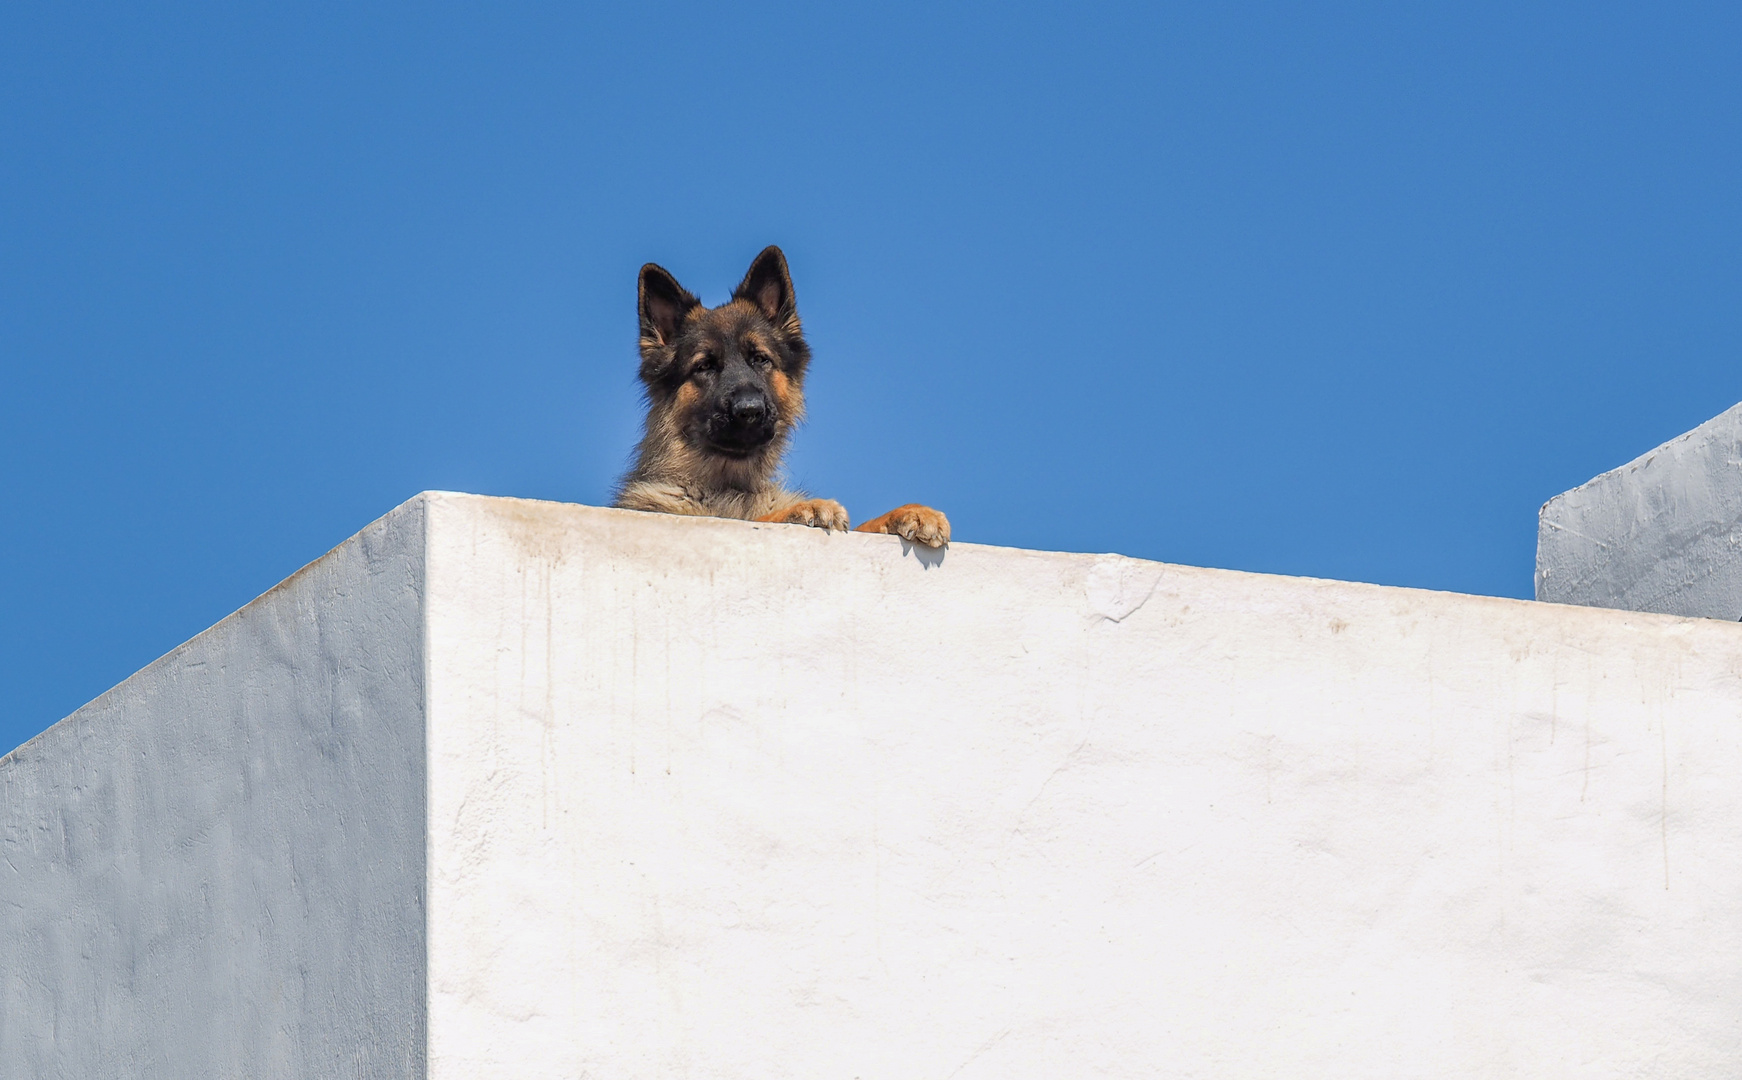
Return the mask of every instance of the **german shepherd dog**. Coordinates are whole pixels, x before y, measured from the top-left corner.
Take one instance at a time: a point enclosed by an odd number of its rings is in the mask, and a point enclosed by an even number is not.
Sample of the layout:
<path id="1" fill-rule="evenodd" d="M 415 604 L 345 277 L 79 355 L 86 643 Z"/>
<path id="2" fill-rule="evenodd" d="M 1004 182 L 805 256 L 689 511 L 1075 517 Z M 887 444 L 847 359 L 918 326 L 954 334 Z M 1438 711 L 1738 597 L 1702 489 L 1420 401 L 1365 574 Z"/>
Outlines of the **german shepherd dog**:
<path id="1" fill-rule="evenodd" d="M 811 353 L 802 333 L 787 262 L 779 248 L 771 245 L 759 254 L 727 303 L 709 310 L 660 266 L 649 263 L 639 271 L 640 370 L 649 409 L 635 465 L 620 481 L 613 505 L 629 509 L 806 525 L 846 531 L 850 520 L 842 504 L 787 489 L 780 481 L 780 466 L 789 438 L 804 415 L 803 383 Z M 945 514 L 919 504 L 907 504 L 860 525 L 856 531 L 894 534 L 936 548 L 948 543 L 951 529 Z"/>

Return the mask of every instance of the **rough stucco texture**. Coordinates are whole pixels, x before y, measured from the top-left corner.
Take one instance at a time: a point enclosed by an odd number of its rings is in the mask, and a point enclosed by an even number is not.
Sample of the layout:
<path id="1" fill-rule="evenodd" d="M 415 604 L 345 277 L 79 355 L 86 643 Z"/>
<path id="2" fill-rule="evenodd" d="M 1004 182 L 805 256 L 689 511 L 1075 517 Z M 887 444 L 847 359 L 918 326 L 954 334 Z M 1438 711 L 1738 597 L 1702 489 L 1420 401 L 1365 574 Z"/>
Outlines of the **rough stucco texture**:
<path id="1" fill-rule="evenodd" d="M 424 496 L 0 763 L 0 1076 L 399 1076 L 474 1078 L 1013 1079 L 1074 1077 L 1719 1077 L 1742 1069 L 1742 625 L 960 544 L 938 557 L 893 538 L 457 495 Z"/>
<path id="2" fill-rule="evenodd" d="M 414 1077 L 424 1075 L 424 768 L 421 635 L 422 506 L 415 502 L 390 516 L 0 761 L 0 1077 Z"/>
<path id="3" fill-rule="evenodd" d="M 1714 419 L 1623 466 L 1549 501 L 1540 513 L 1535 596 L 1544 601 L 1734 620 L 1742 619 L 1742 405 L 1737 405 Z"/>
<path id="4" fill-rule="evenodd" d="M 1736 1076 L 1742 1065 L 1742 627 L 1716 622 L 956 544 L 938 562 L 892 538 L 457 496 L 429 502 L 430 1076 L 837 1078 Z"/>

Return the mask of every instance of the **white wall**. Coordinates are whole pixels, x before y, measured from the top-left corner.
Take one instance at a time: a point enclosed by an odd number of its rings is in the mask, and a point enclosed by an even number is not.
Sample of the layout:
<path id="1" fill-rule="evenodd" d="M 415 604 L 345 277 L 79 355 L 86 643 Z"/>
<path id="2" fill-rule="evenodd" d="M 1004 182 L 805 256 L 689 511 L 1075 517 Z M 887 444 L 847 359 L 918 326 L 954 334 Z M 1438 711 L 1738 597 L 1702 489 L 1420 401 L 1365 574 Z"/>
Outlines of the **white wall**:
<path id="1" fill-rule="evenodd" d="M 421 635 L 422 506 L 414 501 L 0 761 L 0 1077 L 410 1077 L 424 1075 L 424 768 Z"/>
<path id="2" fill-rule="evenodd" d="M 1736 1076 L 1742 1055 L 1742 625 L 958 544 L 936 560 L 894 538 L 436 494 L 415 501 L 0 762 L 0 1076 L 297 1076 L 838 1078 Z"/>
<path id="3" fill-rule="evenodd" d="M 431 1077 L 1277 1077 L 1734 1077 L 1742 1059 L 1742 627 L 1716 622 L 956 544 L 933 566 L 897 539 L 472 497 L 436 496 L 429 505 L 429 1029 Z"/>
<path id="4" fill-rule="evenodd" d="M 1741 403 L 1699 427 L 1546 503 L 1540 512 L 1536 595 L 1538 600 L 1735 620 L 1742 619 L 1742 407 Z"/>

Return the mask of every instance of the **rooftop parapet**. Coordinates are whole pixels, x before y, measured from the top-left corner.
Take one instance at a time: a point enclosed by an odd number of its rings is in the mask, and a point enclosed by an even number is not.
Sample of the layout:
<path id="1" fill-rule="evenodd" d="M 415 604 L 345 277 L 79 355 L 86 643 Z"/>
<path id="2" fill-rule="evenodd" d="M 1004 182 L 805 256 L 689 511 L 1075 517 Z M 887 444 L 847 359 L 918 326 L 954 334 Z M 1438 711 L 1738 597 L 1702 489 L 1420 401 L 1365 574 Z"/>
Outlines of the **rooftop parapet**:
<path id="1" fill-rule="evenodd" d="M 1585 1077 L 1733 1075 L 1742 1062 L 1742 627 L 1720 622 L 954 543 L 939 557 L 894 538 L 460 495 L 422 495 L 0 762 L 0 1076 L 741 1077 Z"/>
<path id="2" fill-rule="evenodd" d="M 1626 464 L 1550 500 L 1540 511 L 1535 598 L 1551 602 L 1737 620 L 1742 619 L 1742 408 L 1741 404 Z"/>

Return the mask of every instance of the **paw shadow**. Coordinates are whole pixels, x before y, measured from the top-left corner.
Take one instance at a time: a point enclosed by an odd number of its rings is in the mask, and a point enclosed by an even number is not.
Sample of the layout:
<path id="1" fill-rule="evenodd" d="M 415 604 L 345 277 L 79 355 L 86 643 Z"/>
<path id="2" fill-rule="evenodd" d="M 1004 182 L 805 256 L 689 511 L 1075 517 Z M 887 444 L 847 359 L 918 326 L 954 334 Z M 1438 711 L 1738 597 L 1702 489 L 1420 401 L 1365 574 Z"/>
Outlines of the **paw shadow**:
<path id="1" fill-rule="evenodd" d="M 903 555 L 912 555 L 925 570 L 941 565 L 947 553 L 948 545 L 941 547 L 935 547 L 900 538 Z"/>

